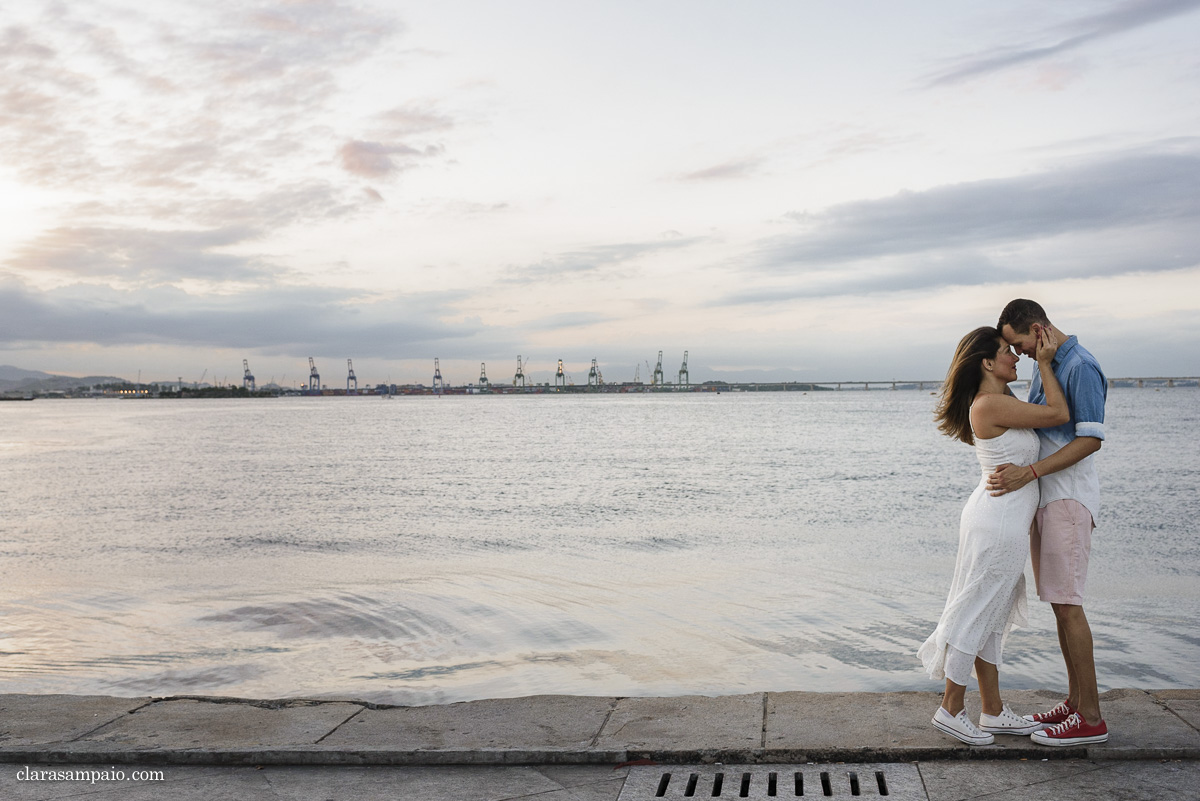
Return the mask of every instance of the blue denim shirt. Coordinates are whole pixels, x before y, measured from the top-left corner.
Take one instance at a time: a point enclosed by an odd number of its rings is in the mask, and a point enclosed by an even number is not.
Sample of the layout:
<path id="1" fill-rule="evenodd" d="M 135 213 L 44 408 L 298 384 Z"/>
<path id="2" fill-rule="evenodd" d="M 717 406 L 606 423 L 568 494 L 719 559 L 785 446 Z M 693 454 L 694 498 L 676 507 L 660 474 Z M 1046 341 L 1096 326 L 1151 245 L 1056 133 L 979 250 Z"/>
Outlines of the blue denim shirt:
<path id="1" fill-rule="evenodd" d="M 1077 437 L 1086 436 L 1104 440 L 1104 411 L 1108 382 L 1094 356 L 1079 344 L 1076 336 L 1070 336 L 1058 349 L 1052 363 L 1054 374 L 1062 387 L 1070 410 L 1070 421 L 1057 427 L 1037 430 L 1041 444 L 1039 459 L 1044 459 Z M 1076 499 L 1090 510 L 1095 521 L 1099 510 L 1099 483 L 1094 454 L 1067 468 L 1039 479 L 1042 507 L 1055 500 Z M 1039 370 L 1035 370 L 1027 400 L 1032 403 L 1045 404 L 1045 395 Z"/>

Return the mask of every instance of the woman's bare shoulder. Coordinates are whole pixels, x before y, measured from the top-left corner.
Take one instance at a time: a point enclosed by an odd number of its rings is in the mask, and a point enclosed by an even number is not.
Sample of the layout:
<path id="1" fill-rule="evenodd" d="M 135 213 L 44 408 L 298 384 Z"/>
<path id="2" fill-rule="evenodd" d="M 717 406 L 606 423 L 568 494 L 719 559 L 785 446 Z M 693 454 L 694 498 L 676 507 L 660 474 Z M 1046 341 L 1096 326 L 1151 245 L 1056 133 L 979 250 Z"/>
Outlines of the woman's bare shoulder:
<path id="1" fill-rule="evenodd" d="M 972 420 L 977 426 L 992 422 L 997 414 L 1002 414 L 1006 410 L 1012 410 L 1015 406 L 1024 403 L 1010 395 L 991 392 L 978 395 L 974 401 L 971 408 Z"/>
<path id="2" fill-rule="evenodd" d="M 1021 403 L 1010 395 L 992 392 L 978 394 L 973 403 L 972 408 L 984 411 L 997 408 L 1002 408 L 1013 402 Z"/>

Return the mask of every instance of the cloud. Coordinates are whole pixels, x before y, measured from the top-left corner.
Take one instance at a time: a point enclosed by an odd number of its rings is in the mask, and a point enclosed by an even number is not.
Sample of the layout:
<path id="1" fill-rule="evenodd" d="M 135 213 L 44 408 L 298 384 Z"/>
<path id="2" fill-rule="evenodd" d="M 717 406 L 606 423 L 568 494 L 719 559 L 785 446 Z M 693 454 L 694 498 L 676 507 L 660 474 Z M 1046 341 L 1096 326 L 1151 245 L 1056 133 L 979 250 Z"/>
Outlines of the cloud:
<path id="1" fill-rule="evenodd" d="M 799 282 L 769 284 L 740 290 L 712 301 L 707 305 L 714 307 L 787 302 L 792 300 L 853 295 L 858 296 L 951 286 L 977 286 L 1021 280 L 1027 277 L 1010 268 L 1003 267 L 981 254 L 968 252 L 943 254 L 916 264 L 907 261 L 893 260 L 865 265 L 849 265 L 807 276 Z"/>
<path id="2" fill-rule="evenodd" d="M 415 215 L 419 214 L 423 216 L 453 218 L 464 220 L 485 218 L 510 213 L 518 209 L 508 202 L 484 202 L 462 199 L 430 197 L 414 200 L 406 207 Z"/>
<path id="3" fill-rule="evenodd" d="M 327 181 L 309 180 L 301 182 L 280 182 L 264 190 L 239 197 L 217 195 L 193 199 L 186 209 L 186 216 L 197 224 L 218 227 L 242 225 L 264 231 L 277 229 L 314 220 L 333 219 L 353 214 L 362 207 L 361 195 L 350 187 L 340 187 Z"/>
<path id="4" fill-rule="evenodd" d="M 342 167 L 350 173 L 370 178 L 385 178 L 417 166 L 417 161 L 441 155 L 445 147 L 439 143 L 431 143 L 420 146 L 407 143 L 415 136 L 448 130 L 454 127 L 454 120 L 425 104 L 397 107 L 376 115 L 368 126 L 373 140 L 353 140 L 344 144 L 340 150 Z"/>
<path id="5" fill-rule="evenodd" d="M 441 149 L 433 145 L 421 150 L 402 144 L 387 145 L 377 142 L 351 141 L 342 146 L 340 153 L 343 167 L 349 172 L 368 178 L 385 178 L 397 172 L 413 167 L 415 159 L 426 158 L 439 154 Z M 394 157 L 403 157 L 399 164 Z"/>
<path id="6" fill-rule="evenodd" d="M 775 237 L 759 244 L 749 262 L 760 278 L 747 277 L 746 286 L 710 303 L 716 306 L 979 285 L 1044 278 L 1091 277 L 1177 270 L 1200 264 L 1200 197 L 1193 190 L 1200 178 L 1200 153 L 1186 152 L 1128 154 L 1029 175 L 944 186 L 920 192 L 905 192 L 886 198 L 842 204 L 818 213 L 791 213 L 802 232 Z"/>
<path id="7" fill-rule="evenodd" d="M 823 161 L 837 160 L 843 157 L 864 154 L 876 153 L 887 150 L 894 150 L 917 141 L 917 136 L 888 131 L 859 131 L 841 136 L 830 143 Z"/>
<path id="8" fill-rule="evenodd" d="M 584 327 L 612 322 L 620 318 L 615 316 L 582 310 L 571 312 L 563 312 L 538 318 L 523 327 L 530 330 L 549 331 Z"/>
<path id="9" fill-rule="evenodd" d="M 202 348 L 238 348 L 297 356 L 406 358 L 423 357 L 438 347 L 486 333 L 479 322 L 443 323 L 459 296 L 451 292 L 363 297 L 348 290 L 323 287 L 289 287 L 279 285 L 229 296 L 195 296 L 170 287 L 125 291 L 94 284 L 78 284 L 43 293 L 15 281 L 0 282 L 0 345 L 10 348 L 36 343 L 92 344 L 101 346 L 163 344 Z"/>
<path id="10" fill-rule="evenodd" d="M 160 5 L 114 11 L 91 3 L 49 4 L 26 25 L 0 30 L 0 158 L 27 184 L 104 197 L 136 214 L 174 220 L 181 228 L 198 223 L 224 201 L 238 202 L 296 184 L 298 174 L 309 187 L 320 183 L 320 168 L 349 140 L 345 161 L 352 174 L 378 176 L 405 167 L 402 147 L 386 141 L 375 150 L 337 129 L 360 124 L 334 106 L 346 76 L 375 57 L 404 30 L 400 23 L 366 6 L 329 0 L 299 0 L 286 3 L 215 3 L 190 6 L 182 19 L 167 19 Z M 325 191 L 294 194 L 295 208 L 274 215 L 284 224 L 300 220 L 318 220 L 346 212 L 346 196 L 360 187 L 336 186 Z M 436 114 L 429 110 L 423 123 L 411 109 L 408 130 L 436 128 Z M 87 216 L 88 205 L 68 209 L 78 218 Z"/>
<path id="11" fill-rule="evenodd" d="M 678 176 L 679 181 L 705 181 L 738 179 L 750 176 L 756 171 L 761 163 L 760 159 L 753 158 L 727 162 Z"/>
<path id="12" fill-rule="evenodd" d="M 51 273 L 88 278 L 109 278 L 150 283 L 166 283 L 188 278 L 213 281 L 257 281 L 269 276 L 274 272 L 250 257 L 219 253 L 218 249 L 237 245 L 257 236 L 255 230 L 242 226 L 233 226 L 225 228 L 195 231 L 100 228 L 59 228 L 46 231 L 30 243 L 18 250 L 5 264 L 24 273 Z"/>
<path id="13" fill-rule="evenodd" d="M 778 238 L 763 248 L 760 266 L 768 271 L 789 271 L 799 267 L 827 266 L 855 260 L 1049 237 L 1070 233 L 1170 222 L 1182 225 L 1200 221 L 1200 196 L 1194 189 L 1200 179 L 1200 155 L 1192 153 L 1131 155 L 1031 175 L 944 186 L 921 192 L 904 192 L 888 198 L 843 204 L 817 214 L 798 213 L 789 216 L 807 230 L 803 234 Z"/>
<path id="14" fill-rule="evenodd" d="M 559 254 L 530 265 L 509 268 L 507 275 L 500 281 L 520 284 L 549 281 L 572 280 L 604 276 L 611 277 L 612 268 L 634 262 L 641 258 L 662 252 L 687 248 L 704 241 L 702 237 L 693 237 L 649 242 L 625 243 L 595 246 Z"/>
<path id="15" fill-rule="evenodd" d="M 377 124 L 393 138 L 397 138 L 452 129 L 455 123 L 452 118 L 428 105 L 407 105 L 394 108 L 378 115 L 376 119 Z"/>
<path id="16" fill-rule="evenodd" d="M 391 106 L 389 111 L 356 118 L 341 111 L 339 93 L 404 31 L 388 12 L 338 0 L 216 2 L 190 6 L 177 20 L 169 6 L 147 5 L 113 9 L 90 2 L 47 4 L 27 10 L 23 24 L 0 27 L 0 159 L 24 185 L 65 191 L 59 209 L 59 222 L 0 257 L 3 266 L 20 275 L 47 274 L 146 286 L 190 280 L 266 285 L 291 273 L 252 249 L 285 229 L 365 213 L 383 198 L 376 187 L 364 187 L 362 178 L 380 182 L 443 152 L 438 142 L 399 143 L 390 137 L 430 135 L 453 125 L 433 100 Z M 380 137 L 356 135 L 356 129 L 378 132 Z"/>
<path id="17" fill-rule="evenodd" d="M 1061 26 L 1057 35 L 1063 37 L 1051 44 L 1039 45 L 1028 44 L 1005 47 L 965 57 L 925 80 L 928 88 L 956 83 L 1016 66 L 1057 56 L 1088 44 L 1173 17 L 1200 9 L 1200 0 L 1126 0 L 1104 12 L 1080 18 Z"/>
<path id="18" fill-rule="evenodd" d="M 146 218 L 166 223 L 181 221 L 200 227 L 217 228 L 236 226 L 263 232 L 315 220 L 338 218 L 356 213 L 372 200 L 369 194 L 363 194 L 361 187 L 339 186 L 327 181 L 310 180 L 303 182 L 278 184 L 264 189 L 250 189 L 241 197 L 228 193 L 196 191 L 180 198 L 166 198 L 161 201 L 130 199 L 123 202 L 114 198 L 98 197 L 67 207 L 72 218 L 87 220 L 118 221 L 127 218 Z"/>

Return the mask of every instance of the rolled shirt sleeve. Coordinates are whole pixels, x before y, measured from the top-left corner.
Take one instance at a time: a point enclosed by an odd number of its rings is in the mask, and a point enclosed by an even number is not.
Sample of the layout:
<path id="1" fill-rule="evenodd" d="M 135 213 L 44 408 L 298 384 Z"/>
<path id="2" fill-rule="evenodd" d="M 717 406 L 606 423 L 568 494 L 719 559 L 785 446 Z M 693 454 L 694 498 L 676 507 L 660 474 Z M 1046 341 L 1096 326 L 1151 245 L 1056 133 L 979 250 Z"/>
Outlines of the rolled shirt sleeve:
<path id="1" fill-rule="evenodd" d="M 1075 427 L 1075 437 L 1091 437 L 1104 440 L 1104 411 L 1106 396 L 1106 379 L 1095 365 L 1086 361 L 1081 361 L 1075 365 L 1075 369 L 1069 381 L 1071 388 L 1070 396 L 1071 412 Z"/>

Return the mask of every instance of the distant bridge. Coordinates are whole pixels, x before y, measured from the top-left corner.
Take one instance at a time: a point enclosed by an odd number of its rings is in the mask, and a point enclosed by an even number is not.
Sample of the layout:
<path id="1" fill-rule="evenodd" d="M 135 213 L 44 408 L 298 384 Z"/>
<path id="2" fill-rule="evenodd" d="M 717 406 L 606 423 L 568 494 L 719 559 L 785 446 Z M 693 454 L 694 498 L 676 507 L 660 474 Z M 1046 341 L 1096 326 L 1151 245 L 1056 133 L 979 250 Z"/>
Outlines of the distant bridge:
<path id="1" fill-rule="evenodd" d="M 866 390 L 882 388 L 893 390 L 901 389 L 938 390 L 943 383 L 943 379 L 933 380 L 851 381 L 824 381 L 802 382 L 810 385 L 835 388 L 837 390 L 847 389 Z M 1109 378 L 1108 383 L 1110 388 L 1121 386 L 1133 386 L 1139 388 L 1173 388 L 1179 385 L 1189 387 L 1193 386 L 1200 387 L 1200 377 L 1176 376 L 1162 377 L 1131 377 Z M 1031 379 L 1021 379 L 1013 383 L 1029 385 Z M 759 382 L 764 386 L 775 382 Z"/>
<path id="2" fill-rule="evenodd" d="M 873 387 L 895 390 L 902 389 L 935 390 L 943 384 L 942 378 L 935 380 L 900 380 L 878 381 L 825 381 L 801 382 L 816 386 L 829 387 L 839 390 L 846 389 L 869 390 Z"/>
<path id="3" fill-rule="evenodd" d="M 1143 377 L 1109 378 L 1109 387 L 1131 384 L 1139 388 L 1143 388 L 1147 385 L 1156 386 L 1174 387 L 1178 384 L 1190 385 L 1195 384 L 1200 387 L 1200 377 Z"/>
<path id="4" fill-rule="evenodd" d="M 1108 378 L 1108 384 L 1109 388 L 1120 387 L 1153 388 L 1173 388 L 1177 386 L 1188 387 L 1200 387 L 1200 377 L 1176 376 L 1172 377 L 1130 377 Z M 1023 379 L 1015 383 L 1030 385 L 1030 379 Z"/>

